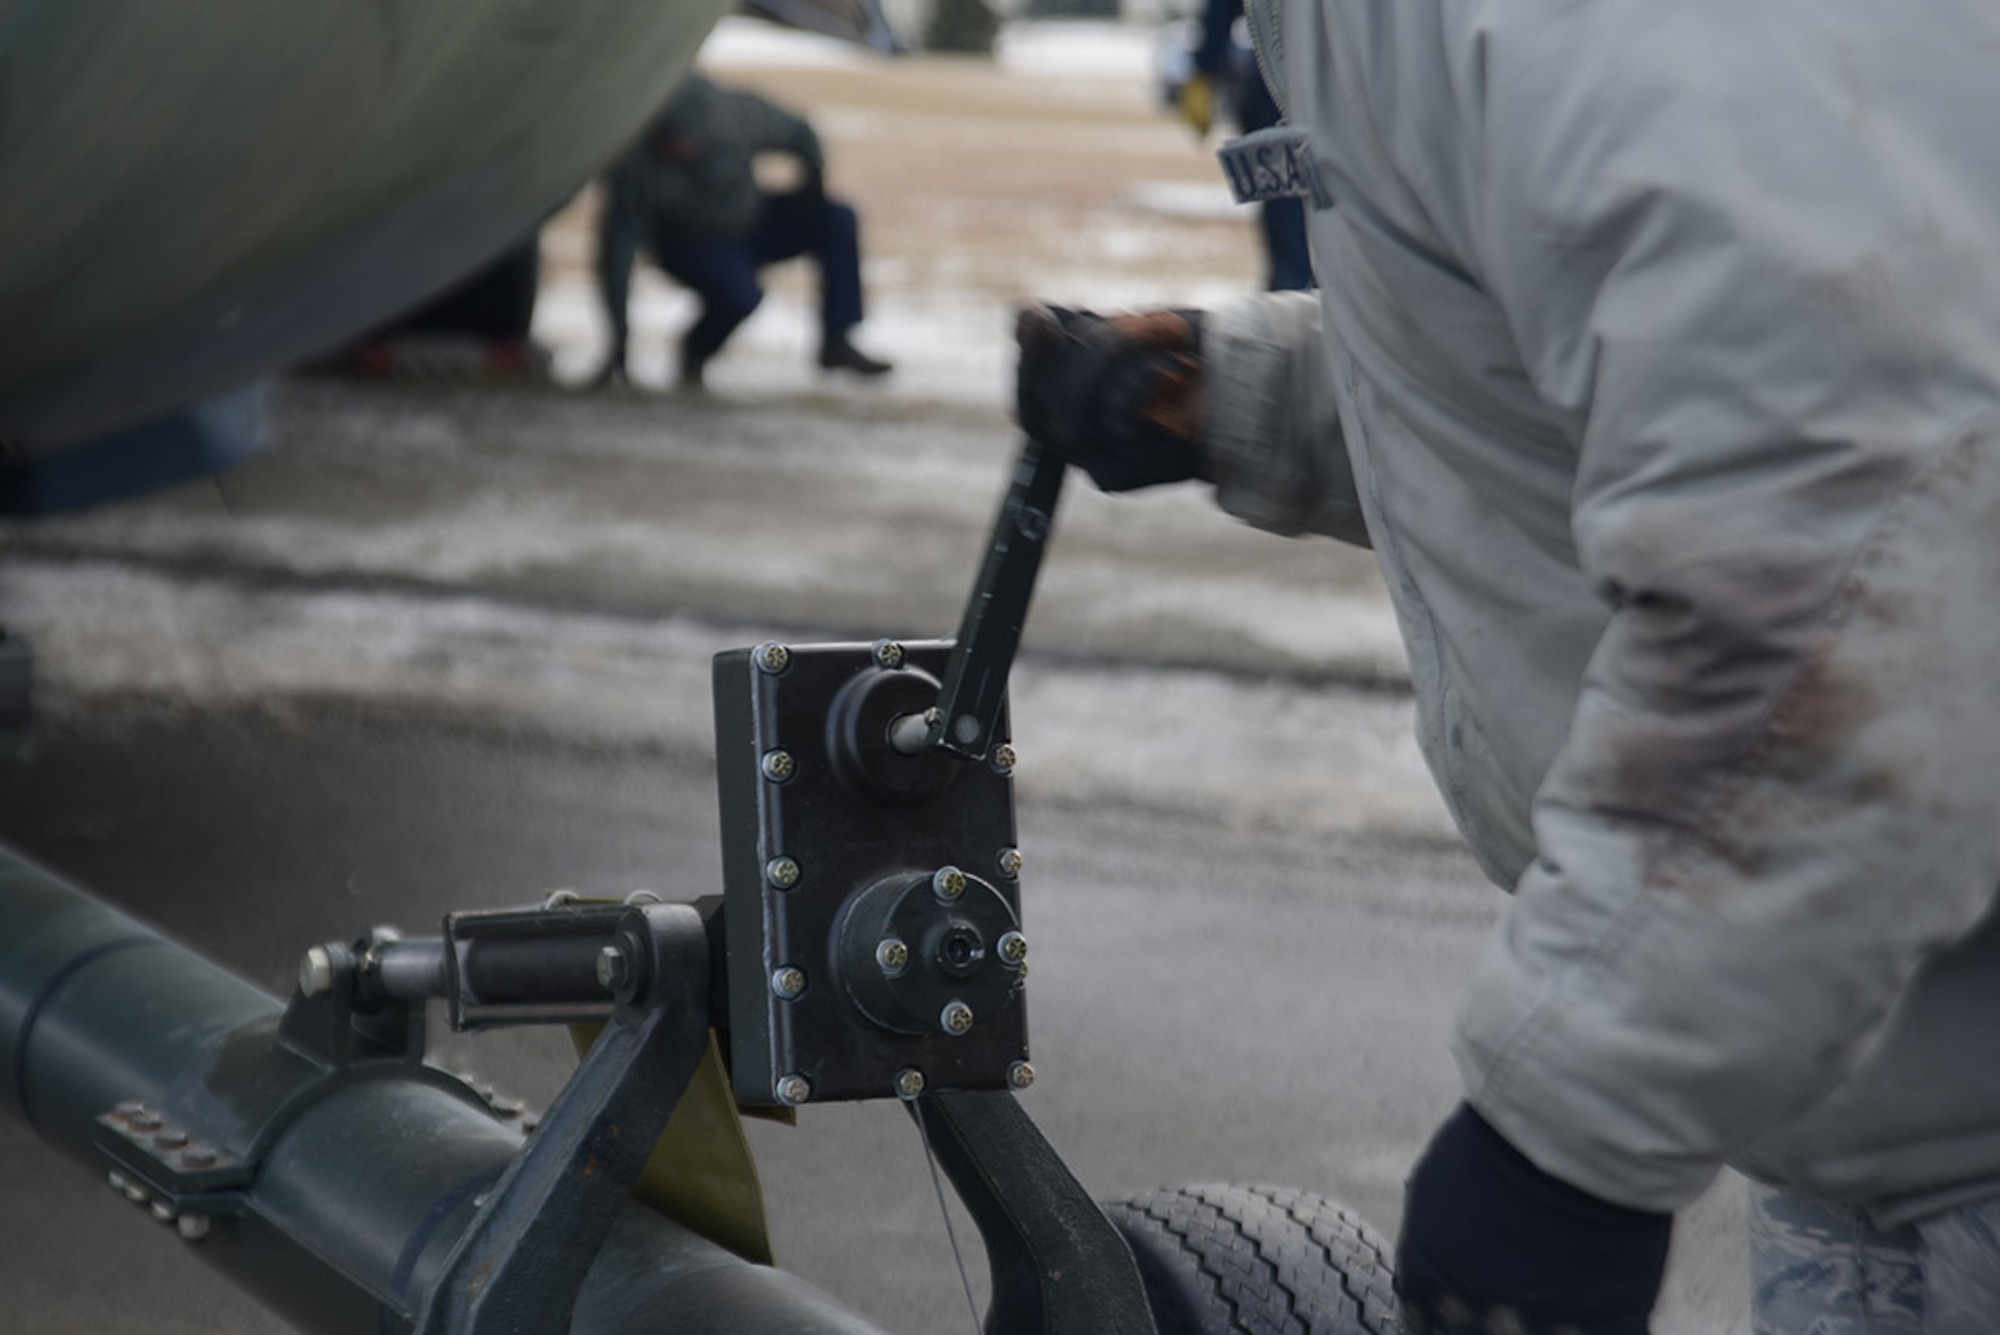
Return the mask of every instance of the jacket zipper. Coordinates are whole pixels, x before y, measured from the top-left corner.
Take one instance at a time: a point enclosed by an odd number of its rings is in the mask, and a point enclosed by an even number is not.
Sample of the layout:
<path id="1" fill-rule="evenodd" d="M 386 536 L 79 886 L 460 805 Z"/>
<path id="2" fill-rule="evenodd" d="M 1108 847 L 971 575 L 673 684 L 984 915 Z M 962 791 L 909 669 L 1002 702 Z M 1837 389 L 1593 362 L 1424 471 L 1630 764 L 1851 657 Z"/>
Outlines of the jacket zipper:
<path id="1" fill-rule="evenodd" d="M 1283 80 L 1282 23 L 1278 11 L 1280 0 L 1245 0 L 1245 17 L 1252 39 L 1253 55 L 1260 74 L 1282 116 L 1289 117 Z"/>

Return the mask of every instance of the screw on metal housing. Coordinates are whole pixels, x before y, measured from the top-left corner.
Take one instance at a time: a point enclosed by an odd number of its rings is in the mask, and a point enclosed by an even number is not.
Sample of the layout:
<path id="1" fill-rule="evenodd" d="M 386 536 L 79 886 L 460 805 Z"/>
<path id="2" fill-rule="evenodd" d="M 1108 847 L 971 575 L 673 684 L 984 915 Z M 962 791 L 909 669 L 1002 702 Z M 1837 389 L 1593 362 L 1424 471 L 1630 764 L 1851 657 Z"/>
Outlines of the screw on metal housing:
<path id="1" fill-rule="evenodd" d="M 971 1007 L 961 1000 L 953 1000 L 944 1007 L 940 1015 L 940 1026 L 944 1032 L 956 1036 L 965 1035 L 973 1026 L 975 1017 Z"/>
<path id="2" fill-rule="evenodd" d="M 630 960 L 619 946 L 607 945 L 598 952 L 595 963 L 595 974 L 600 985 L 607 991 L 616 992 L 629 981 L 631 970 Z"/>
<path id="3" fill-rule="evenodd" d="M 990 760 L 991 767 L 1001 775 L 1010 775 L 1018 762 L 1018 753 L 1010 743 L 1002 743 L 993 748 Z"/>
<path id="4" fill-rule="evenodd" d="M 785 671 L 791 661 L 791 651 L 786 645 L 773 641 L 767 641 L 758 645 L 753 651 L 752 656 L 759 669 L 770 675 L 778 675 Z"/>
<path id="5" fill-rule="evenodd" d="M 1001 875 L 1009 879 L 1018 879 L 1022 869 L 1024 860 L 1019 850 L 1013 847 L 1004 847 L 996 854 L 996 865 Z"/>
<path id="6" fill-rule="evenodd" d="M 945 902 L 957 901 L 965 892 L 967 885 L 965 874 L 957 867 L 948 865 L 938 869 L 934 874 L 932 880 L 932 889 L 938 899 Z"/>
<path id="7" fill-rule="evenodd" d="M 797 999 L 807 988 L 807 978 L 804 970 L 797 967 L 786 965 L 774 971 L 771 980 L 772 991 L 779 997 L 785 999 Z"/>
<path id="8" fill-rule="evenodd" d="M 331 954 L 325 946 L 313 946 L 307 950 L 301 958 L 298 980 L 300 992 L 308 998 L 320 996 L 331 989 L 334 977 L 334 966 Z"/>
<path id="9" fill-rule="evenodd" d="M 791 779 L 796 771 L 796 760 L 790 752 L 782 749 L 775 749 L 764 754 L 761 761 L 761 770 L 765 777 L 773 782 L 782 783 Z"/>
<path id="10" fill-rule="evenodd" d="M 909 960 L 909 950 L 907 944 L 898 938 L 888 937 L 879 942 L 875 951 L 875 959 L 885 975 L 893 977 L 901 974 L 907 967 Z"/>
<path id="11" fill-rule="evenodd" d="M 912 1067 L 907 1067 L 898 1072 L 895 1079 L 895 1089 L 898 1097 L 906 1101 L 915 1099 L 924 1092 L 927 1082 L 922 1070 Z"/>
<path id="12" fill-rule="evenodd" d="M 886 639 L 879 639 L 872 646 L 872 656 L 876 664 L 886 669 L 895 669 L 901 667 L 905 659 L 905 652 L 902 644 Z"/>
<path id="13" fill-rule="evenodd" d="M 778 856 L 767 861 L 764 871 L 767 882 L 775 888 L 781 890 L 791 889 L 801 878 L 801 868 L 795 860 L 787 856 Z"/>
<path id="14" fill-rule="evenodd" d="M 1025 1061 L 1015 1061 L 1008 1066 L 1007 1077 L 1009 1085 L 1016 1089 L 1027 1089 L 1035 1082 L 1036 1073 L 1032 1065 Z"/>
<path id="15" fill-rule="evenodd" d="M 997 952 L 1003 961 L 1010 965 L 1021 965 L 1028 957 L 1028 944 L 1025 937 L 1017 931 L 1009 931 L 1002 935 L 997 944 Z"/>
<path id="16" fill-rule="evenodd" d="M 810 1101 L 812 1090 L 811 1082 L 803 1075 L 793 1073 L 782 1076 L 776 1083 L 774 1093 L 779 1102 L 787 1106 L 797 1106 Z"/>

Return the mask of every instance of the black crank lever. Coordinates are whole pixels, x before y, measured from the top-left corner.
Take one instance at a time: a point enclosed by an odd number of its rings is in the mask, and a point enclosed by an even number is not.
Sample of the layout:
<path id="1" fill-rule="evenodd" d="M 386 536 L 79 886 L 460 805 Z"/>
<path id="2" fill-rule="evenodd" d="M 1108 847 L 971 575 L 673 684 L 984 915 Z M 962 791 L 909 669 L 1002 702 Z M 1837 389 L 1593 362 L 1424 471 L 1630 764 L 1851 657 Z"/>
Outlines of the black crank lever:
<path id="1" fill-rule="evenodd" d="M 1016 461 L 1012 481 L 999 511 L 982 568 L 973 587 L 945 674 L 936 708 L 919 717 L 924 726 L 920 737 L 912 728 L 895 738 L 899 750 L 940 749 L 970 760 L 984 759 L 990 747 L 1067 467 L 1065 460 L 1027 439 Z"/>

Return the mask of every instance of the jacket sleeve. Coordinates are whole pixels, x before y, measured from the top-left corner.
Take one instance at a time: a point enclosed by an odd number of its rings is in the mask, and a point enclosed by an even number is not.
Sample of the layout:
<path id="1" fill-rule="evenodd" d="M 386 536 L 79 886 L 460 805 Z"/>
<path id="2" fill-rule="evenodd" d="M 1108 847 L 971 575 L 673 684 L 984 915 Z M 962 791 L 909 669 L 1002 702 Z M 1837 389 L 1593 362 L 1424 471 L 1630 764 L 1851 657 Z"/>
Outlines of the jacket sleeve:
<path id="1" fill-rule="evenodd" d="M 1714 5 L 1655 12 L 1645 43 L 1630 43 L 1630 5 L 1579 6 L 1526 49 L 1485 46 L 1480 270 L 1505 304 L 1536 387 L 1583 422 L 1571 513 L 1579 562 L 1611 613 L 1584 679 L 1571 729 L 1534 806 L 1538 856 L 1476 974 L 1460 1020 L 1458 1053 L 1473 1105 L 1540 1166 L 1603 1197 L 1638 1208 L 1677 1209 L 1699 1193 L 1722 1162 L 1819 1102 L 1860 1062 L 1914 973 L 1987 911 L 2000 878 L 2000 710 L 1995 710 L 2000 588 L 2000 311 L 1983 279 L 2000 265 L 1993 233 L 2000 153 L 1953 108 L 1950 84 L 1890 86 L 1867 60 L 1835 61 L 1813 35 L 1734 10 L 1717 48 Z M 1939 51 L 1938 78 L 1980 78 Z"/>
<path id="2" fill-rule="evenodd" d="M 1201 440 L 1205 476 L 1216 484 L 1218 502 L 1225 511 L 1257 527 L 1288 536 L 1312 532 L 1367 547 L 1368 540 L 1337 408 L 1317 295 L 1281 291 L 1244 298 L 1207 313 L 1203 330 L 1204 400 Z"/>

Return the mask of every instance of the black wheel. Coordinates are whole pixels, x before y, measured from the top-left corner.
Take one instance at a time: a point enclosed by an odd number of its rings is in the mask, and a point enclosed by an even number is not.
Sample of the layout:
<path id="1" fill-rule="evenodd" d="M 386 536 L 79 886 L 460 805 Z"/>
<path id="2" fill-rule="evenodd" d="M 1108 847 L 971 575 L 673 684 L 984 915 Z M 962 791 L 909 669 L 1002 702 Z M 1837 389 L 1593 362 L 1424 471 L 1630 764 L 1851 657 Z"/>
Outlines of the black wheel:
<path id="1" fill-rule="evenodd" d="M 1134 1253 L 1160 1335 L 1396 1335 L 1390 1247 L 1377 1233 L 1351 1212 L 1311 1192 L 1261 1186 L 1201 1185 L 1166 1189 L 1103 1207 Z"/>

